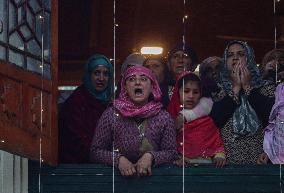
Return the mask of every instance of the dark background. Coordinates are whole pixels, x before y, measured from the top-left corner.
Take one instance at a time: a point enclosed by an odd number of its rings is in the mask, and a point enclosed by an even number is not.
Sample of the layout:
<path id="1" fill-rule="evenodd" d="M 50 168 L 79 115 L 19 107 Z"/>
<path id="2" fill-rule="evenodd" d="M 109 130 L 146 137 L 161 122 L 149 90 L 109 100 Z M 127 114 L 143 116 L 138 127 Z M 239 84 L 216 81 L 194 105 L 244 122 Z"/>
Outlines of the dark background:
<path id="1" fill-rule="evenodd" d="M 210 0 L 186 0 L 186 6 L 182 0 L 116 0 L 116 23 L 117 23 L 115 40 L 116 66 L 117 73 L 119 73 L 121 63 L 127 55 L 134 51 L 140 51 L 141 46 L 154 46 L 156 45 L 164 47 L 164 56 L 177 42 L 181 41 L 185 30 L 185 38 L 197 52 L 200 61 L 212 55 L 222 56 L 225 47 L 228 42 L 235 39 L 247 41 L 255 50 L 256 60 L 259 63 L 266 52 L 274 48 L 274 26 L 277 26 L 277 48 L 283 48 L 284 44 L 284 0 L 276 0 L 276 13 L 274 16 L 273 5 L 273 0 L 218 0 L 214 1 Z M 80 84 L 84 65 L 89 56 L 95 53 L 101 53 L 110 58 L 114 58 L 114 41 L 113 28 L 114 24 L 113 11 L 114 5 L 112 0 L 59 0 L 59 85 L 76 85 Z M 182 19 L 185 14 L 189 16 L 184 25 Z"/>

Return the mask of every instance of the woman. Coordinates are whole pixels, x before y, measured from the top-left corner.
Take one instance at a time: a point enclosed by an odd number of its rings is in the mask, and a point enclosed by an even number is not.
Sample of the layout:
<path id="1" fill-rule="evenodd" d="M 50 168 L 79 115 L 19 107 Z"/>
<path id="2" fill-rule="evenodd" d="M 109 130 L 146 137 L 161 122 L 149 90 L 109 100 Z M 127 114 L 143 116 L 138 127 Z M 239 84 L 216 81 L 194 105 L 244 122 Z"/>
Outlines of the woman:
<path id="1" fill-rule="evenodd" d="M 257 162 L 258 157 L 262 152 L 263 127 L 267 126 L 269 114 L 274 102 L 274 85 L 267 84 L 262 80 L 257 67 L 255 63 L 253 51 L 247 44 L 246 42 L 238 41 L 231 41 L 228 45 L 224 53 L 224 64 L 221 70 L 220 81 L 222 88 L 219 92 L 212 93 L 214 102 L 211 114 L 216 124 L 221 130 L 221 134 L 224 142 L 228 163 L 241 164 L 250 163 L 252 164 Z"/>
<path id="2" fill-rule="evenodd" d="M 166 111 L 162 109 L 162 104 L 160 103 L 161 93 L 158 83 L 151 71 L 145 67 L 139 66 L 134 66 L 127 69 L 123 77 L 121 84 L 121 92 L 119 98 L 114 101 L 114 105 L 105 111 L 99 121 L 92 144 L 90 156 L 92 161 L 112 165 L 117 166 L 123 176 L 131 176 L 136 174 L 140 176 L 151 175 L 151 169 L 152 165 L 159 165 L 163 163 L 170 163 L 175 159 L 176 155 L 175 132 L 174 123 L 170 116 Z"/>
<path id="3" fill-rule="evenodd" d="M 146 57 L 140 53 L 136 52 L 135 52 L 131 54 L 127 56 L 127 57 L 122 64 L 121 69 L 121 77 L 119 79 L 118 86 L 117 84 L 117 89 L 115 94 L 115 98 L 118 98 L 121 90 L 120 84 L 121 86 L 121 81 L 122 77 L 125 72 L 129 67 L 139 65 L 137 66 L 142 66 L 144 61 L 145 61 Z"/>
<path id="4" fill-rule="evenodd" d="M 209 57 L 202 61 L 199 67 L 199 71 L 200 77 L 202 83 L 203 89 L 202 87 L 203 96 L 208 97 L 209 97 L 212 92 L 215 92 L 219 90 L 219 86 L 218 84 L 220 76 L 220 70 L 223 62 L 221 58 L 216 56 L 211 56 L 213 57 Z"/>
<path id="5" fill-rule="evenodd" d="M 284 78 L 284 50 L 282 49 L 274 49 L 265 54 L 265 55 L 262 61 L 260 68 L 263 78 L 264 79 L 275 83 L 277 80 L 277 83 L 282 82 L 283 82 Z M 277 76 L 276 78 L 276 74 L 277 72 Z"/>
<path id="6" fill-rule="evenodd" d="M 143 66 L 151 70 L 155 75 L 158 81 L 162 94 L 162 103 L 164 108 L 166 108 L 169 102 L 168 85 L 168 70 L 164 57 L 155 55 L 150 55 L 152 56 L 147 57 L 143 64 Z"/>
<path id="7" fill-rule="evenodd" d="M 60 124 L 60 152 L 59 154 L 61 163 L 89 163 L 89 151 L 95 127 L 99 118 L 106 108 L 111 99 L 113 80 L 112 82 L 113 72 L 112 63 L 103 55 L 96 54 L 89 59 L 85 67 L 85 72 L 83 82 L 83 84 L 76 89 L 71 96 L 67 99 L 63 105 L 62 112 L 59 122 Z"/>
<path id="8" fill-rule="evenodd" d="M 196 53 L 192 47 L 185 43 L 179 43 L 181 44 L 177 44 L 174 48 L 172 48 L 168 55 L 168 65 L 170 73 L 169 88 L 169 97 L 171 98 L 176 79 L 178 78 L 181 73 L 188 70 L 193 72 L 196 69 L 198 60 Z"/>
<path id="9" fill-rule="evenodd" d="M 269 124 L 265 129 L 264 140 L 263 145 L 264 153 L 260 157 L 259 162 L 260 160 L 260 164 L 266 164 L 269 160 L 274 164 L 284 164 L 284 83 L 282 83 L 277 86 L 275 94 L 275 103 L 272 108 L 269 119 Z"/>

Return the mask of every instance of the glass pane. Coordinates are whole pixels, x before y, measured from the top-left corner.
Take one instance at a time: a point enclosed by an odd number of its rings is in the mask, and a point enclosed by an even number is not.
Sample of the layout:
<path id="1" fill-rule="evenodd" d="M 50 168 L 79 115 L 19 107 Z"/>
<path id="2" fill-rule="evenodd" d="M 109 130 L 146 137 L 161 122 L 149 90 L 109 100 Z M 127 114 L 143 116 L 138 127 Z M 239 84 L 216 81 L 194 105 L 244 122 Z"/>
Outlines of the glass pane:
<path id="1" fill-rule="evenodd" d="M 35 18 L 30 9 L 31 8 L 27 8 L 27 21 L 30 27 L 33 29 L 35 28 Z"/>
<path id="2" fill-rule="evenodd" d="M 50 41 L 51 36 L 50 31 L 51 30 L 50 25 L 51 27 L 50 18 L 50 14 L 46 12 L 45 11 L 45 15 L 44 19 L 45 23 L 44 28 L 44 57 L 46 61 L 47 59 L 50 63 L 51 53 Z"/>
<path id="3" fill-rule="evenodd" d="M 25 11 L 25 10 L 24 6 L 22 6 L 18 8 L 18 22 L 19 24 L 24 21 Z"/>
<path id="4" fill-rule="evenodd" d="M 31 33 L 30 29 L 25 25 L 24 25 L 20 27 L 20 30 L 26 40 L 31 37 L 32 34 Z"/>
<path id="5" fill-rule="evenodd" d="M 41 61 L 28 57 L 27 58 L 27 69 L 33 72 L 35 72 L 41 74 L 42 69 L 41 68 Z"/>
<path id="6" fill-rule="evenodd" d="M 51 8 L 51 0 L 45 0 L 43 1 L 44 5 L 44 8 L 50 10 Z"/>
<path id="7" fill-rule="evenodd" d="M 17 4 L 19 4 L 19 2 L 23 1 L 21 0 L 15 0 L 13 1 Z M 22 0 L 24 1 L 26 0 Z"/>
<path id="8" fill-rule="evenodd" d="M 51 79 L 51 68 L 50 64 L 45 64 L 44 67 L 44 72 L 43 77 L 49 80 Z"/>
<path id="9" fill-rule="evenodd" d="M 0 27 L 1 28 L 3 29 L 0 29 L 0 41 L 8 42 L 7 41 L 6 35 L 7 33 L 7 28 L 6 30 L 7 24 L 6 14 L 7 12 L 7 6 L 6 2 L 8 1 L 5 0 L 0 0 L 0 25 L 3 25 L 1 26 Z"/>
<path id="10" fill-rule="evenodd" d="M 28 52 L 29 52 L 37 56 L 41 56 L 41 48 L 39 44 L 34 40 L 32 40 L 27 43 L 27 48 Z"/>
<path id="11" fill-rule="evenodd" d="M 14 46 L 18 48 L 19 49 L 24 50 L 24 44 L 22 39 L 17 32 L 14 32 L 9 38 L 9 43 Z"/>
<path id="12" fill-rule="evenodd" d="M 24 65 L 24 56 L 18 53 L 13 51 L 14 50 L 9 50 L 9 61 L 12 63 L 17 64 L 15 65 L 23 67 Z"/>
<path id="13" fill-rule="evenodd" d="M 16 26 L 16 9 L 12 3 L 10 1 L 9 4 L 9 30 L 14 29 Z"/>
<path id="14" fill-rule="evenodd" d="M 6 55 L 5 57 L 6 53 L 6 48 L 4 48 L 4 47 L 0 45 L 0 59 L 6 60 Z"/>
<path id="15" fill-rule="evenodd" d="M 34 13 L 38 13 L 36 12 L 40 11 L 41 8 L 37 1 L 38 0 L 29 0 L 29 4 L 32 8 Z"/>
<path id="16" fill-rule="evenodd" d="M 42 25 L 42 21 L 41 16 L 42 15 L 38 14 L 35 16 L 36 22 L 35 31 L 37 39 L 41 41 L 41 37 L 42 31 L 41 33 Z"/>

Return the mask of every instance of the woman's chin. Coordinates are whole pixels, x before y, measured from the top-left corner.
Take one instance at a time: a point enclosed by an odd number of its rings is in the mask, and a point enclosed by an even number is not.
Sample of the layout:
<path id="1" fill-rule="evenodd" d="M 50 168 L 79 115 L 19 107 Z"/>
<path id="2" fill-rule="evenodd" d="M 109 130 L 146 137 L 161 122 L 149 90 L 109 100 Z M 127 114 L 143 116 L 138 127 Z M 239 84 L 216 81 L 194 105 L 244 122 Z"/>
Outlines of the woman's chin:
<path id="1" fill-rule="evenodd" d="M 137 97 L 133 99 L 131 99 L 134 104 L 138 106 L 142 106 L 148 103 L 148 99 L 146 99 L 141 97 Z"/>

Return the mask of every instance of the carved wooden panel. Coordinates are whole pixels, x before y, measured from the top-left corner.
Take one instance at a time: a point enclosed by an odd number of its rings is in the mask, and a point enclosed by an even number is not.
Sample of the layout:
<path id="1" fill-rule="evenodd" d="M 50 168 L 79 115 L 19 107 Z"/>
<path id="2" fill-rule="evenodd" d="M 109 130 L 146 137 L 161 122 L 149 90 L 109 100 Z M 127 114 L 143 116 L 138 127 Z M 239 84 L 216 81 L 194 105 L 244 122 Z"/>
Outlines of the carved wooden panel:
<path id="1" fill-rule="evenodd" d="M 51 111 L 50 113 L 51 107 L 51 95 L 47 92 L 31 86 L 32 85 L 28 85 L 26 88 L 25 93 L 25 99 L 26 103 L 24 104 L 25 108 L 25 110 L 27 113 L 25 119 L 25 126 L 24 128 L 31 134 L 35 136 L 39 136 L 41 132 L 43 136 L 50 137 L 51 137 Z"/>
<path id="2" fill-rule="evenodd" d="M 21 107 L 22 99 L 22 87 L 21 83 L 12 79 L 5 78 L 4 76 L 0 76 L 0 125 L 7 127 L 21 127 L 21 117 L 22 105 Z"/>
<path id="3" fill-rule="evenodd" d="M 52 80 L 46 79 L 39 75 L 23 69 L 0 59 L 0 150 L 4 150 L 30 159 L 37 160 L 41 158 L 47 163 L 54 165 L 57 163 L 57 138 L 58 140 L 57 131 L 57 78 L 58 56 L 57 33 L 58 35 L 58 9 L 56 0 L 52 0 L 51 28 L 52 28 L 51 41 L 50 41 L 52 48 L 51 58 L 52 68 Z"/>

